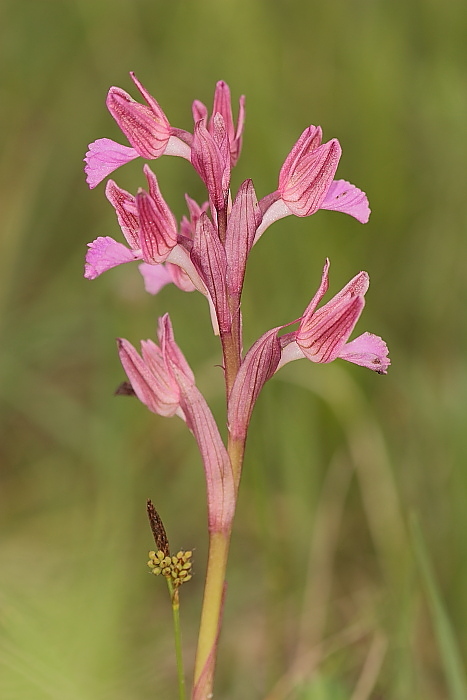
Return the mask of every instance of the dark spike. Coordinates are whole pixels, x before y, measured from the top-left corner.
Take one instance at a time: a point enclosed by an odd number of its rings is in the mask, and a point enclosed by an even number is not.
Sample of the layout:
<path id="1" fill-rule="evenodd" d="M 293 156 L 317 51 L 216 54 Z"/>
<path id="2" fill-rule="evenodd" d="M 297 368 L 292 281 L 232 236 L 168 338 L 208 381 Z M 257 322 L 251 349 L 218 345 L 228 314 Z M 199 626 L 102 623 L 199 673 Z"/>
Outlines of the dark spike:
<path id="1" fill-rule="evenodd" d="M 134 396 L 136 395 L 130 383 L 131 382 L 125 381 L 118 386 L 114 393 L 114 395 L 128 396 Z"/>
<path id="2" fill-rule="evenodd" d="M 170 556 L 170 550 L 167 535 L 163 523 L 152 502 L 149 498 L 147 501 L 147 512 L 151 528 L 157 549 L 162 551 L 165 556 Z"/>

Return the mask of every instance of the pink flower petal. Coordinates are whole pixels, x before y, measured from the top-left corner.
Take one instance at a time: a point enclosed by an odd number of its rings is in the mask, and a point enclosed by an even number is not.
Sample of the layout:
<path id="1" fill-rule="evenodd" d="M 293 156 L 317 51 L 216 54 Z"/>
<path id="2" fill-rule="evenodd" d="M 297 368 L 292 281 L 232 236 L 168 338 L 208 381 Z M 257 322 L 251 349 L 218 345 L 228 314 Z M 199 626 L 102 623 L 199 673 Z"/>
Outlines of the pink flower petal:
<path id="1" fill-rule="evenodd" d="M 110 88 L 106 101 L 108 109 L 131 144 L 141 157 L 153 159 L 162 156 L 165 150 L 171 134 L 169 122 L 153 97 L 148 100 L 148 94 L 138 82 L 139 90 L 146 96 L 149 105 L 144 105 L 137 102 L 125 91 L 116 87 Z"/>
<path id="2" fill-rule="evenodd" d="M 344 180 L 333 181 L 323 201 L 320 206 L 321 209 L 325 209 L 343 212 L 352 216 L 362 223 L 367 223 L 370 215 L 370 211 L 368 200 L 365 193 L 350 183 Z"/>
<path id="3" fill-rule="evenodd" d="M 140 401 L 148 407 L 150 411 L 163 416 L 174 416 L 179 408 L 179 395 L 178 386 L 173 380 L 160 356 L 160 351 L 151 340 L 146 342 L 143 346 L 146 359 L 144 360 L 130 343 L 124 339 L 118 339 L 118 349 L 121 362 L 133 389 Z"/>
<path id="4" fill-rule="evenodd" d="M 294 164 L 288 178 L 281 177 L 279 183 L 279 189 L 282 199 L 293 214 L 300 217 L 308 216 L 316 212 L 320 207 L 333 180 L 341 154 L 341 149 L 338 141 L 334 139 L 310 152 L 302 155 Z"/>
<path id="5" fill-rule="evenodd" d="M 132 249 L 140 249 L 139 224 L 139 218 L 137 213 L 135 197 L 128 192 L 117 186 L 113 180 L 109 180 L 106 185 L 105 195 L 115 210 L 120 227 L 128 243 Z"/>
<path id="6" fill-rule="evenodd" d="M 84 275 L 86 279 L 94 279 L 104 272 L 118 265 L 136 260 L 140 260 L 142 256 L 140 251 L 132 251 L 123 244 L 116 241 L 110 237 L 99 237 L 92 242 L 88 244 L 89 249 L 86 255 L 85 271 Z"/>
<path id="7" fill-rule="evenodd" d="M 88 146 L 89 149 L 84 159 L 86 163 L 85 169 L 86 177 L 86 181 L 91 189 L 95 187 L 111 173 L 121 166 L 138 157 L 138 153 L 135 149 L 120 144 L 110 139 L 103 138 L 95 141 Z"/>
<path id="8" fill-rule="evenodd" d="M 302 133 L 285 160 L 280 172 L 279 179 L 279 187 L 281 187 L 289 180 L 301 158 L 307 154 L 312 152 L 318 148 L 321 144 L 322 136 L 322 131 L 320 126 L 316 127 L 310 124 Z"/>
<path id="9" fill-rule="evenodd" d="M 340 358 L 359 365 L 373 370 L 381 374 L 386 374 L 391 361 L 388 356 L 388 349 L 386 343 L 379 337 L 371 333 L 365 332 L 365 333 L 346 344 L 341 350 L 339 354 Z"/>
<path id="10" fill-rule="evenodd" d="M 143 276 L 145 289 L 150 294 L 155 295 L 166 285 L 173 282 L 172 276 L 164 264 L 154 265 L 143 262 L 138 267 L 141 274 Z"/>

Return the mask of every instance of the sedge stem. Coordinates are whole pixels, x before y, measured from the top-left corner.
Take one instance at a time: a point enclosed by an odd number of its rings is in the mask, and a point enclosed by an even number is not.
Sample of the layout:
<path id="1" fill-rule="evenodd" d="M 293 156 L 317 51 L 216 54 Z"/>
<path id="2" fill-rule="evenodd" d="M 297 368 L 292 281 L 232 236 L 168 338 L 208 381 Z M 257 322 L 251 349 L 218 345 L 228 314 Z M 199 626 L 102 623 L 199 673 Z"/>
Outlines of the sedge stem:
<path id="1" fill-rule="evenodd" d="M 167 579 L 168 587 L 171 599 L 173 616 L 174 634 L 176 658 L 178 682 L 179 694 L 179 700 L 186 700 L 186 692 L 184 671 L 183 662 L 181 636 L 180 613 L 179 592 L 178 588 L 174 588 L 170 579 Z"/>

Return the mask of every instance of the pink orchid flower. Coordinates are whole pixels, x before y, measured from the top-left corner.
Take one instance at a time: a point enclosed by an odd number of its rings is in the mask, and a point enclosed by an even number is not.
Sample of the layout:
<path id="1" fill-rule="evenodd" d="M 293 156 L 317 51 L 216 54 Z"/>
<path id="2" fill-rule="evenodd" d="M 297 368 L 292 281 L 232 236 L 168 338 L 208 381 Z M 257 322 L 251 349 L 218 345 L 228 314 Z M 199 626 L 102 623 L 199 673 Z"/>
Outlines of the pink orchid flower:
<path id="1" fill-rule="evenodd" d="M 148 192 L 141 189 L 135 197 L 115 184 L 114 180 L 109 180 L 106 187 L 106 195 L 115 210 L 120 227 L 127 242 L 128 247 L 108 236 L 98 238 L 88 244 L 85 268 L 85 278 L 94 279 L 104 272 L 120 264 L 137 260 L 144 261 L 140 267 L 147 291 L 153 294 L 157 293 L 166 283 L 173 282 L 184 291 L 192 291 L 196 288 L 204 288 L 186 250 L 178 242 L 179 236 L 175 218 L 162 196 L 155 176 L 147 165 L 144 169 L 148 184 Z M 180 235 L 184 238 L 192 237 L 196 223 L 208 204 L 200 207 L 187 196 L 187 201 L 191 217 L 190 221 L 184 217 L 180 227 Z M 197 284 L 191 280 L 193 276 Z"/>
<path id="2" fill-rule="evenodd" d="M 254 405 L 265 382 L 284 365 L 293 360 L 305 358 L 317 363 L 328 363 L 339 358 L 368 368 L 385 375 L 390 364 L 387 346 L 380 337 L 367 332 L 348 342 L 349 337 L 361 314 L 365 303 L 364 297 L 369 285 L 367 272 L 360 272 L 337 294 L 325 305 L 317 310 L 318 305 L 328 289 L 329 260 L 326 260 L 319 288 L 299 321 L 298 330 L 279 337 L 278 333 L 286 326 L 275 327 L 260 337 L 247 353 L 241 365 L 229 397 L 228 422 L 230 434 L 236 439 L 245 440 Z"/>
<path id="3" fill-rule="evenodd" d="M 320 286 L 301 318 L 298 330 L 281 337 L 282 354 L 278 369 L 286 363 L 296 359 L 305 358 L 318 363 L 328 363 L 338 358 L 363 366 L 385 375 L 390 364 L 387 346 L 380 337 L 367 332 L 348 343 L 349 337 L 360 316 L 365 304 L 364 296 L 369 286 L 369 278 L 367 272 L 360 272 L 337 294 L 326 304 L 317 310 L 318 305 L 328 289 L 328 280 L 329 260 L 326 260 Z"/>
<path id="4" fill-rule="evenodd" d="M 197 442 L 204 466 L 207 488 L 208 512 L 208 524 L 210 532 L 228 532 L 231 526 L 235 502 L 235 490 L 230 460 L 214 419 L 205 399 L 196 387 L 193 373 L 175 340 L 169 316 L 165 314 L 159 321 L 158 328 L 159 345 L 150 340 L 141 342 L 141 356 L 126 339 L 118 339 L 119 356 L 132 388 L 139 400 L 153 412 L 163 416 L 177 415 L 184 420 Z"/>
<path id="5" fill-rule="evenodd" d="M 129 74 L 147 104 L 140 104 L 121 88 L 110 87 L 106 103 L 110 112 L 132 146 L 125 146 L 106 138 L 99 139 L 90 144 L 85 159 L 86 180 L 91 189 L 95 187 L 112 172 L 122 165 L 140 156 L 147 159 L 154 159 L 164 155 L 172 155 L 190 159 L 191 134 L 182 130 L 171 127 L 164 113 L 157 102 L 137 79 L 133 73 Z"/>
<path id="6" fill-rule="evenodd" d="M 293 215 L 301 217 L 310 216 L 320 209 L 334 210 L 349 214 L 362 223 L 366 223 L 369 219 L 370 211 L 366 194 L 346 181 L 333 179 L 341 156 L 341 148 L 337 138 L 323 144 L 321 127 L 309 126 L 301 135 L 284 162 L 280 172 L 278 189 L 261 200 L 260 204 L 263 215 L 263 221 L 256 234 L 255 243 L 272 223 L 288 215 Z"/>

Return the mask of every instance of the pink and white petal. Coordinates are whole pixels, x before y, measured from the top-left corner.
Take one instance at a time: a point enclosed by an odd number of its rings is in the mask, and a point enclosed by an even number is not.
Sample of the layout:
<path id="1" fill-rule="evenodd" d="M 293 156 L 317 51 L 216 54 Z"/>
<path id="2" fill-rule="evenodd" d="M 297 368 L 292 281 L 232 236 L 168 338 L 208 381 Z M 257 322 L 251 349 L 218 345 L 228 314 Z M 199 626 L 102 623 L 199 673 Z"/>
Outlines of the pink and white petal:
<path id="1" fill-rule="evenodd" d="M 166 285 L 173 282 L 170 272 L 166 269 L 165 265 L 152 265 L 144 262 L 137 266 L 143 278 L 146 292 L 155 295 Z"/>
<path id="2" fill-rule="evenodd" d="M 371 212 L 366 194 L 358 188 L 345 180 L 334 180 L 319 208 L 336 211 L 348 214 L 354 217 L 361 223 L 367 223 Z"/>
<path id="3" fill-rule="evenodd" d="M 296 341 L 292 341 L 282 348 L 280 361 L 277 367 L 276 372 L 282 367 L 286 364 L 292 361 L 300 359 L 306 359 L 306 355 L 304 353 L 298 345 Z"/>
<path id="4" fill-rule="evenodd" d="M 382 374 L 386 374 L 387 370 L 391 363 L 388 354 L 388 349 L 386 343 L 379 337 L 371 333 L 366 332 L 344 346 L 339 353 L 340 358 L 361 366 L 363 366 Z"/>
<path id="5" fill-rule="evenodd" d="M 116 241 L 110 237 L 99 237 L 92 242 L 88 244 L 88 250 L 86 256 L 85 271 L 84 275 L 86 279 L 94 279 L 104 272 L 121 264 L 142 259 L 141 251 L 135 251 L 128 248 L 123 244 Z"/>
<path id="6" fill-rule="evenodd" d="M 293 214 L 293 213 L 280 198 L 280 193 L 277 191 L 277 199 L 271 203 L 269 207 L 265 211 L 261 223 L 256 231 L 254 242 L 255 245 L 266 229 L 276 221 L 280 219 Z M 276 193 L 272 193 L 271 200 Z M 261 201 L 260 203 L 260 209 L 261 207 Z"/>
<path id="7" fill-rule="evenodd" d="M 164 153 L 164 155 L 175 156 L 181 157 L 187 159 L 185 160 L 191 161 L 191 149 L 190 145 L 185 142 L 181 139 L 174 135 L 171 135 L 167 143 Z"/>
<path id="8" fill-rule="evenodd" d="M 85 159 L 86 165 L 84 169 L 86 174 L 86 181 L 91 189 L 95 187 L 111 173 L 121 166 L 138 157 L 138 152 L 133 148 L 122 145 L 110 139 L 102 138 L 95 141 L 88 146 L 89 150 L 86 154 Z"/>

